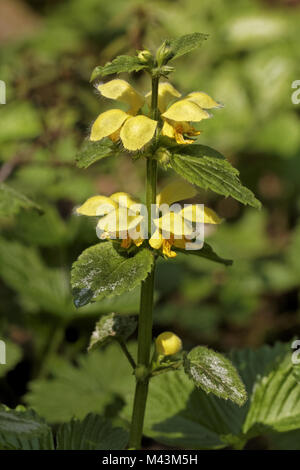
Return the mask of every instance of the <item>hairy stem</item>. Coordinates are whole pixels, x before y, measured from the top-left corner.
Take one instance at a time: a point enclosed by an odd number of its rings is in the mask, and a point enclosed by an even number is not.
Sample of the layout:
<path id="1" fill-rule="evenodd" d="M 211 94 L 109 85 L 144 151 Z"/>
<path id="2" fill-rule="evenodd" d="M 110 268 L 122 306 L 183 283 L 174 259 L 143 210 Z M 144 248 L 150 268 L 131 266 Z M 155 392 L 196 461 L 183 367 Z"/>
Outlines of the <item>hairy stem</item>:
<path id="1" fill-rule="evenodd" d="M 153 267 L 146 280 L 142 282 L 141 287 L 140 309 L 138 335 L 138 356 L 136 372 L 136 385 L 131 426 L 130 432 L 129 445 L 129 449 L 140 449 L 142 437 L 147 398 L 150 373 L 150 355 L 152 339 L 152 322 L 153 300 L 155 273 L 155 262 Z M 148 157 L 147 164 L 146 199 L 148 215 L 148 230 L 151 234 L 151 205 L 156 203 L 157 161 Z M 158 89 L 159 77 L 152 77 L 152 91 L 151 114 L 152 118 L 158 120 Z"/>

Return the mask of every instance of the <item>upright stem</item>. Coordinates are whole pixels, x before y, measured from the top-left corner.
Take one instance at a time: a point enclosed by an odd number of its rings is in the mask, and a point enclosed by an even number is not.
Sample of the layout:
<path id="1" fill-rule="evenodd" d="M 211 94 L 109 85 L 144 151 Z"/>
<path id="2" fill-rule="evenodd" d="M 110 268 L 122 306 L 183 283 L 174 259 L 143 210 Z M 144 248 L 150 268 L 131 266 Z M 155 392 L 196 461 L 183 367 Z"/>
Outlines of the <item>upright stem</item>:
<path id="1" fill-rule="evenodd" d="M 142 282 L 141 287 L 140 309 L 138 335 L 138 353 L 136 373 L 136 385 L 131 425 L 129 443 L 129 449 L 140 449 L 142 437 L 145 411 L 148 392 L 149 378 L 150 355 L 152 339 L 152 322 L 153 300 L 155 273 L 155 261 L 153 267 L 146 280 Z M 156 203 L 157 160 L 148 157 L 147 164 L 146 200 L 148 215 L 148 232 L 151 233 L 151 225 L 152 221 L 151 212 L 151 205 Z M 152 77 L 152 91 L 151 114 L 152 118 L 158 120 L 158 89 L 159 77 Z"/>

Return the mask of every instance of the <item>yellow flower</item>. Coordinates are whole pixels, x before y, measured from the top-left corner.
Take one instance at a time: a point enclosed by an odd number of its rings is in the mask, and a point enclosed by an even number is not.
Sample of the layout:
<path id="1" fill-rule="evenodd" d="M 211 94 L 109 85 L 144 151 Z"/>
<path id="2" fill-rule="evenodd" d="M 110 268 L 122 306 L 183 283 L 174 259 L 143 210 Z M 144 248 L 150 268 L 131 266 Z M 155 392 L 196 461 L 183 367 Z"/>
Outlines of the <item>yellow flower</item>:
<path id="1" fill-rule="evenodd" d="M 179 144 L 188 144 L 193 143 L 193 140 L 185 138 L 185 136 L 198 136 L 201 132 L 196 130 L 189 122 L 199 122 L 212 116 L 205 110 L 223 106 L 211 98 L 210 96 L 203 92 L 192 92 L 183 99 L 178 100 L 182 95 L 168 82 L 164 82 L 159 85 L 158 96 L 158 106 L 163 120 L 162 135 L 163 135 L 175 140 Z M 168 107 L 169 103 L 176 98 L 177 100 Z M 150 101 L 151 93 L 146 96 Z"/>
<path id="2" fill-rule="evenodd" d="M 89 198 L 83 205 L 76 209 L 76 212 L 81 215 L 92 216 L 99 216 L 101 217 L 97 224 L 96 232 L 100 239 L 114 239 L 118 238 L 122 239 L 121 247 L 125 248 L 129 248 L 133 241 L 136 246 L 140 246 L 144 240 L 140 235 L 132 239 L 128 233 L 135 229 L 138 235 L 140 231 L 140 224 L 143 218 L 139 213 L 140 211 L 140 204 L 133 200 L 129 194 L 123 192 L 113 193 L 110 197 L 100 195 Z"/>
<path id="3" fill-rule="evenodd" d="M 105 137 L 109 137 L 113 141 L 121 140 L 126 150 L 135 151 L 139 150 L 147 144 L 153 137 L 157 126 L 157 122 L 144 115 L 136 115 L 144 103 L 144 97 L 139 94 L 130 84 L 123 80 L 119 79 L 115 79 L 103 84 L 98 85 L 97 88 L 104 97 L 119 101 L 129 105 L 129 110 L 125 112 L 119 109 L 112 109 L 101 113 L 95 121 L 92 126 L 90 137 L 90 141 L 99 141 Z"/>
<path id="4" fill-rule="evenodd" d="M 202 249 L 203 241 L 191 240 L 195 238 L 194 225 L 198 223 L 211 224 L 216 224 L 221 222 L 218 216 L 210 209 L 205 207 L 202 212 L 196 204 L 190 204 L 183 206 L 171 206 L 176 202 L 185 200 L 194 197 L 197 192 L 191 185 L 182 181 L 175 181 L 164 188 L 157 196 L 156 200 L 157 208 L 162 212 L 161 216 L 153 219 L 155 230 L 149 241 L 150 246 L 156 250 L 161 250 L 166 257 L 176 257 L 176 252 L 172 250 L 172 246 L 183 249 L 189 249 L 188 243 L 193 243 L 193 249 Z M 123 192 L 117 192 L 108 197 L 100 195 L 89 198 L 84 204 L 76 209 L 77 214 L 95 217 L 100 217 L 96 229 L 97 234 L 100 239 L 122 239 L 121 247 L 128 248 L 134 243 L 138 247 L 148 238 L 146 207 L 135 200 L 128 194 Z"/>
<path id="5" fill-rule="evenodd" d="M 196 195 L 196 190 L 190 185 L 184 182 L 176 181 L 165 187 L 161 193 L 157 197 L 156 204 L 163 210 L 164 204 L 166 204 L 167 211 L 160 217 L 153 219 L 156 229 L 149 241 L 150 246 L 157 250 L 161 250 L 164 255 L 171 258 L 176 256 L 176 252 L 172 250 L 172 246 L 183 249 L 187 249 L 189 243 L 193 243 L 193 249 L 200 249 L 203 244 L 203 240 L 191 242 L 191 240 L 195 235 L 193 224 L 197 223 L 210 224 L 219 224 L 221 220 L 214 211 L 205 206 L 202 212 L 196 204 L 191 204 L 187 205 L 183 208 L 177 208 L 176 212 L 167 208 L 176 202 L 191 198 Z"/>
<path id="6" fill-rule="evenodd" d="M 162 333 L 157 337 L 155 342 L 156 350 L 159 355 L 165 355 L 163 356 L 173 355 L 179 352 L 182 348 L 182 342 L 180 338 L 176 335 L 174 333 L 170 332 L 167 331 Z"/>

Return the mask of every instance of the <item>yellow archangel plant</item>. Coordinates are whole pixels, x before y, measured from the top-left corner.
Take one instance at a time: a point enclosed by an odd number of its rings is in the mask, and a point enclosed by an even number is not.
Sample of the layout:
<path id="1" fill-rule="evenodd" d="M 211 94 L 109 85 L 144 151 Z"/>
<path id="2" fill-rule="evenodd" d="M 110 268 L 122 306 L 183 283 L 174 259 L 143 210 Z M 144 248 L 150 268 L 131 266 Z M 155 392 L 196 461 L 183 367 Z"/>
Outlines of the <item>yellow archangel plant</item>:
<path id="1" fill-rule="evenodd" d="M 243 186 L 239 179 L 237 170 L 216 150 L 196 142 L 200 132 L 194 125 L 211 117 L 211 110 L 223 106 L 201 90 L 183 96 L 166 78 L 175 69 L 168 63 L 199 47 L 208 36 L 200 33 L 193 33 L 171 41 L 165 41 L 154 56 L 147 50 L 138 52 L 136 56 L 120 56 L 103 66 L 99 66 L 93 71 L 92 79 L 97 80 L 107 75 L 124 72 L 145 71 L 151 76 L 152 90 L 144 94 L 139 93 L 125 80 L 116 78 L 105 83 L 97 83 L 96 88 L 104 98 L 114 100 L 127 106 L 126 110 L 114 108 L 100 114 L 92 125 L 89 138 L 78 158 L 79 166 L 85 168 L 105 157 L 127 153 L 135 159 L 143 158 L 146 163 L 146 190 L 145 205 L 127 193 L 117 192 L 110 196 L 98 195 L 91 197 L 75 210 L 78 214 L 97 218 L 97 235 L 102 241 L 83 252 L 73 266 L 71 279 L 75 306 L 82 306 L 107 296 L 123 294 L 140 284 L 141 288 L 138 328 L 138 346 L 136 360 L 126 348 L 126 340 L 134 330 L 136 322 L 115 313 L 100 319 L 93 334 L 90 348 L 115 338 L 119 342 L 134 372 L 136 383 L 128 448 L 138 450 L 141 446 L 144 418 L 150 379 L 156 375 L 182 366 L 190 379 L 205 391 L 242 405 L 246 399 L 245 389 L 234 367 L 228 359 L 201 345 L 188 353 L 181 350 L 182 344 L 178 336 L 168 331 L 158 336 L 152 358 L 152 318 L 156 262 L 158 257 L 174 258 L 180 251 L 230 266 L 231 261 L 220 258 L 204 240 L 203 227 L 219 224 L 221 220 L 213 210 L 190 200 L 196 196 L 198 188 L 213 191 L 224 196 L 230 196 L 245 204 L 259 208 L 260 204 L 251 191 Z M 157 172 L 159 164 L 164 170 L 172 169 L 182 178 L 166 186 L 157 195 Z M 211 363 L 219 366 L 209 369 Z"/>

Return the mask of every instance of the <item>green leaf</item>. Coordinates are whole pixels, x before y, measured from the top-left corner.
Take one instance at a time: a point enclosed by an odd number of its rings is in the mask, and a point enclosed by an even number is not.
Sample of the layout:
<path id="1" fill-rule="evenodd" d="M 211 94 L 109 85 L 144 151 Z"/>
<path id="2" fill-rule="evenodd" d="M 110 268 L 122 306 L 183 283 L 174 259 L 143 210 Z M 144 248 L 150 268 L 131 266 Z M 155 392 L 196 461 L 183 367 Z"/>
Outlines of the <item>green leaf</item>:
<path id="1" fill-rule="evenodd" d="M 15 410 L 10 410 L 7 408 L 2 406 L 0 409 L 0 449 L 5 450 L 54 450 L 54 445 L 51 429 L 33 410 L 26 410 L 22 407 L 20 407 Z"/>
<path id="2" fill-rule="evenodd" d="M 99 300 L 103 298 L 121 294 L 136 287 L 142 281 L 146 278 L 151 269 L 153 262 L 153 255 L 151 251 L 147 249 L 141 249 L 131 256 L 123 252 L 119 252 L 111 241 L 107 241 L 98 244 L 89 248 L 82 253 L 73 265 L 71 279 L 72 289 L 75 306 L 80 307 L 96 299 Z"/>
<path id="3" fill-rule="evenodd" d="M 111 423 L 100 416 L 95 414 L 90 413 L 81 421 L 74 419 L 71 422 L 62 424 L 59 429 L 56 436 L 57 442 L 57 450 L 121 450 L 126 447 L 128 440 L 128 434 L 126 430 L 121 428 L 112 427 Z"/>
<path id="4" fill-rule="evenodd" d="M 105 138 L 98 142 L 94 142 L 87 140 L 84 142 L 76 157 L 77 166 L 80 168 L 88 168 L 92 164 L 102 159 L 116 154 L 117 152 L 116 146 L 114 146 L 112 140 Z"/>
<path id="5" fill-rule="evenodd" d="M 148 67 L 144 64 L 141 64 L 140 60 L 135 56 L 122 55 L 117 57 L 111 62 L 106 63 L 104 66 L 98 66 L 93 70 L 90 81 L 92 81 L 102 76 L 104 76 L 117 73 L 117 74 L 125 72 L 130 73 L 139 71 Z"/>
<path id="6" fill-rule="evenodd" d="M 243 425 L 252 402 L 251 395 L 255 391 L 257 383 L 264 380 L 271 370 L 276 369 L 285 356 L 291 346 L 277 343 L 274 347 L 264 346 L 256 350 L 247 349 L 234 351 L 230 357 L 245 384 L 249 398 L 245 405 L 241 407 L 230 401 L 226 401 L 212 394 L 208 394 L 202 389 L 195 387 L 193 383 L 183 371 L 170 372 L 156 377 L 150 382 L 149 397 L 145 420 L 145 435 L 154 438 L 159 442 L 172 446 L 197 449 L 218 448 L 232 445 L 237 448 L 242 448 L 250 437 L 243 432 Z"/>
<path id="7" fill-rule="evenodd" d="M 193 144 L 183 148 L 180 146 L 174 147 L 170 161 L 172 168 L 180 175 L 191 183 L 196 185 L 201 188 L 208 189 L 225 196 L 230 196 L 245 204 L 250 205 L 256 208 L 260 208 L 261 204 L 255 197 L 251 191 L 242 185 L 238 177 L 239 173 L 220 153 L 213 149 L 203 145 Z"/>
<path id="8" fill-rule="evenodd" d="M 17 214 L 21 209 L 32 209 L 36 210 L 41 213 L 43 212 L 41 208 L 36 203 L 32 201 L 24 195 L 12 188 L 1 182 L 0 187 L 0 217 L 4 216 L 5 217 Z"/>
<path id="9" fill-rule="evenodd" d="M 135 317 L 131 316 L 122 316 L 112 312 L 112 313 L 102 316 L 96 324 L 95 328 L 92 334 L 90 341 L 89 350 L 93 349 L 96 346 L 102 346 L 106 344 L 113 339 L 126 341 L 131 335 L 135 330 L 137 326 L 137 321 Z"/>
<path id="10" fill-rule="evenodd" d="M 274 364 L 272 369 L 269 374 L 263 377 L 257 383 L 251 401 L 251 405 L 244 426 L 244 432 L 250 435 L 256 435 L 269 430 L 281 432 L 285 432 L 295 430 L 300 428 L 300 390 L 299 381 L 295 372 L 297 366 L 293 365 L 292 360 L 291 353 L 288 353 L 282 361 Z"/>
<path id="11" fill-rule="evenodd" d="M 191 52 L 202 45 L 203 42 L 208 39 L 209 35 L 201 33 L 194 33 L 185 35 L 173 40 L 170 40 L 169 45 L 171 49 L 171 56 L 170 60 L 174 60 L 187 53 Z"/>
<path id="12" fill-rule="evenodd" d="M 155 377 L 150 381 L 149 390 L 149 396 L 146 409 L 144 433 L 148 436 L 166 445 L 189 449 L 204 449 L 223 448 L 224 444 L 218 435 L 217 428 L 215 431 L 206 427 L 201 421 L 203 403 L 201 399 L 205 392 L 196 390 L 193 384 L 183 371 L 177 371 Z M 128 411 L 128 420 L 131 414 Z"/>
<path id="13" fill-rule="evenodd" d="M 206 393 L 212 393 L 221 398 L 226 400 L 228 399 L 241 406 L 245 403 L 247 396 L 244 386 L 233 364 L 224 356 L 214 351 L 203 346 L 197 346 L 188 353 L 184 359 L 184 368 L 186 373 L 193 381 L 197 387 L 201 387 Z"/>
<path id="14" fill-rule="evenodd" d="M 16 344 L 9 340 L 3 340 L 0 336 L 0 340 L 4 341 L 5 348 L 5 352 L 6 364 L 2 364 L 0 361 L 0 378 L 6 375 L 7 372 L 14 369 L 14 368 L 22 358 L 22 349 Z M 1 348 L 1 343 L 0 345 L 0 350 Z M 1 360 L 1 356 L 0 354 L 0 358 Z"/>
<path id="15" fill-rule="evenodd" d="M 30 245 L 45 246 L 63 246 L 68 240 L 69 233 L 67 229 L 67 225 L 62 218 L 55 206 L 46 206 L 44 214 L 39 214 L 35 211 L 26 212 L 22 211 L 17 218 L 16 230 L 21 238 Z"/>
<path id="16" fill-rule="evenodd" d="M 0 238 L 0 275 L 7 285 L 14 289 L 19 294 L 21 303 L 30 311 L 34 312 L 40 309 L 44 311 L 63 316 L 74 312 L 69 286 L 69 279 L 67 273 L 61 269 L 50 268 L 45 265 L 39 253 L 36 249 Z"/>
<path id="17" fill-rule="evenodd" d="M 132 370 L 119 345 L 112 343 L 105 348 L 76 357 L 76 365 L 59 357 L 53 359 L 50 365 L 51 379 L 37 379 L 30 382 L 29 391 L 25 398 L 26 402 L 50 423 L 60 423 L 75 418 L 82 419 L 90 412 L 103 414 L 113 407 L 116 402 L 122 402 L 122 398 L 133 392 L 135 381 Z"/>
<path id="18" fill-rule="evenodd" d="M 181 253 L 194 255 L 205 258 L 218 263 L 222 264 L 226 266 L 231 266 L 233 263 L 233 261 L 228 259 L 221 258 L 220 256 L 216 254 L 210 245 L 206 243 L 204 243 L 202 249 L 200 250 L 184 250 L 179 248 L 175 248 L 176 251 Z"/>

